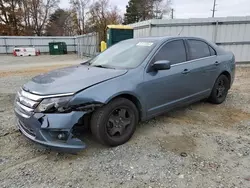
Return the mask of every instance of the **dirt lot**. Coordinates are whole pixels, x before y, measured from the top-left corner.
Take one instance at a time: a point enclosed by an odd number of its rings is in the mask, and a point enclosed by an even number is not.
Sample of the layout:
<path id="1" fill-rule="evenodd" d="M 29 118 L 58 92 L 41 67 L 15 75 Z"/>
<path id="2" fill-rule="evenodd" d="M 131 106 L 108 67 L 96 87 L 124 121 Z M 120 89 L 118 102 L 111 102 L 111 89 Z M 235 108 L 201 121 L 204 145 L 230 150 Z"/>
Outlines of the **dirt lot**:
<path id="1" fill-rule="evenodd" d="M 39 62 L 36 58 L 25 59 L 0 56 L 0 63 L 0 187 L 125 187 L 129 188 L 136 187 L 175 187 L 206 188 L 210 187 L 223 188 L 250 188 L 250 182 L 250 66 L 238 66 L 235 83 L 230 91 L 226 102 L 218 106 L 201 102 L 188 107 L 176 110 L 139 125 L 135 134 L 129 142 L 121 146 L 113 148 L 107 148 L 95 142 L 89 133 L 85 133 L 83 137 L 89 147 L 76 155 L 59 153 L 45 149 L 29 141 L 17 131 L 13 111 L 13 100 L 17 89 L 34 75 L 59 67 L 81 62 L 75 56 L 39 57 Z"/>

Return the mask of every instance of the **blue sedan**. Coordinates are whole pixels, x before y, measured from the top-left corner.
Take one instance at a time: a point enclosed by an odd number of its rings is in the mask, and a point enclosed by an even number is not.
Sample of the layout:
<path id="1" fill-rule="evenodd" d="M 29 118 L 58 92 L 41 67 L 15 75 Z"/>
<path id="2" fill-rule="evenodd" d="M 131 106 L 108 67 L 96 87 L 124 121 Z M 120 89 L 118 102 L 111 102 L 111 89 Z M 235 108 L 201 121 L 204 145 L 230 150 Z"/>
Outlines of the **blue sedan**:
<path id="1" fill-rule="evenodd" d="M 234 80 L 235 72 L 235 57 L 231 52 L 227 52 L 214 44 L 200 38 L 190 37 L 157 37 L 151 38 L 130 39 L 118 43 L 92 59 L 79 65 L 61 69 L 37 76 L 22 86 L 16 97 L 14 110 L 18 120 L 18 127 L 25 136 L 38 143 L 56 149 L 70 151 L 77 151 L 87 147 L 77 134 L 78 127 L 90 127 L 93 136 L 100 142 L 109 146 L 117 146 L 125 143 L 131 138 L 139 121 L 144 121 L 175 108 L 205 99 L 215 104 L 221 104 L 226 98 L 229 90 Z"/>

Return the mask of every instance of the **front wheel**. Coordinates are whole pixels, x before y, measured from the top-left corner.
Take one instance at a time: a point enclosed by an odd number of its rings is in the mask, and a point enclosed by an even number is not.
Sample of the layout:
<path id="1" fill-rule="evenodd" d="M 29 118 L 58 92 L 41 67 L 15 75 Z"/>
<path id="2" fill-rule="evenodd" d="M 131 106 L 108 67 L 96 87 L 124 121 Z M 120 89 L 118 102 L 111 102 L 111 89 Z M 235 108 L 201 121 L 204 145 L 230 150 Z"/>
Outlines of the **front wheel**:
<path id="1" fill-rule="evenodd" d="M 98 141 L 106 145 L 111 146 L 116 146 L 121 145 L 128 141 L 132 136 L 136 128 L 139 118 L 138 111 L 134 103 L 127 99 L 123 98 L 117 98 L 112 101 L 106 105 L 97 110 L 92 114 L 91 121 L 91 128 L 92 134 L 96 137 Z"/>
<path id="2" fill-rule="evenodd" d="M 229 88 L 230 88 L 230 82 L 226 75 L 220 75 L 217 79 L 214 85 L 213 89 L 209 98 L 209 101 L 212 103 L 216 104 L 220 104 L 224 102 L 227 96 Z"/>

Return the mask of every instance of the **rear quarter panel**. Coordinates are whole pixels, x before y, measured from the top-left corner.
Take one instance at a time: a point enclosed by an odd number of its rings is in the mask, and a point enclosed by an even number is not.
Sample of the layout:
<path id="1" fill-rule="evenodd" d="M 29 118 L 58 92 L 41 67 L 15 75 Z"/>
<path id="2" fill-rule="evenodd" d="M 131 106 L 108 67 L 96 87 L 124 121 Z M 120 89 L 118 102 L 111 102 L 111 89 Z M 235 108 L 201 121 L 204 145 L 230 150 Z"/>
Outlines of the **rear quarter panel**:
<path id="1" fill-rule="evenodd" d="M 235 68 L 236 70 L 235 59 L 234 54 L 231 52 L 223 52 L 225 53 L 218 54 L 217 57 L 218 62 L 220 63 L 218 67 L 218 75 L 217 77 L 221 74 L 226 71 L 227 72 L 230 74 L 231 82 L 230 84 L 232 85 L 234 81 L 235 75 Z"/>

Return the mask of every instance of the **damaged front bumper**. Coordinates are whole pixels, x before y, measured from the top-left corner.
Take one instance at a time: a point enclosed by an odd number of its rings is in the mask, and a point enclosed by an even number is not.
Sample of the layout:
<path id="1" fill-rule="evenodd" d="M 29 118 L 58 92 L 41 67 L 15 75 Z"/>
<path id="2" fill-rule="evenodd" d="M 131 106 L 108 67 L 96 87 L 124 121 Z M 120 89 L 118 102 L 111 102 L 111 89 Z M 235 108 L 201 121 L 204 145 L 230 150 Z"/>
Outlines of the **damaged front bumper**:
<path id="1" fill-rule="evenodd" d="M 34 113 L 29 116 L 22 112 L 22 109 L 15 107 L 15 113 L 19 122 L 17 124 L 19 129 L 26 137 L 35 142 L 53 149 L 66 152 L 76 152 L 82 150 L 87 146 L 80 139 L 75 137 L 72 132 L 73 128 L 78 122 L 87 112 L 81 111 L 73 111 L 69 113 L 48 114 L 40 113 Z"/>

